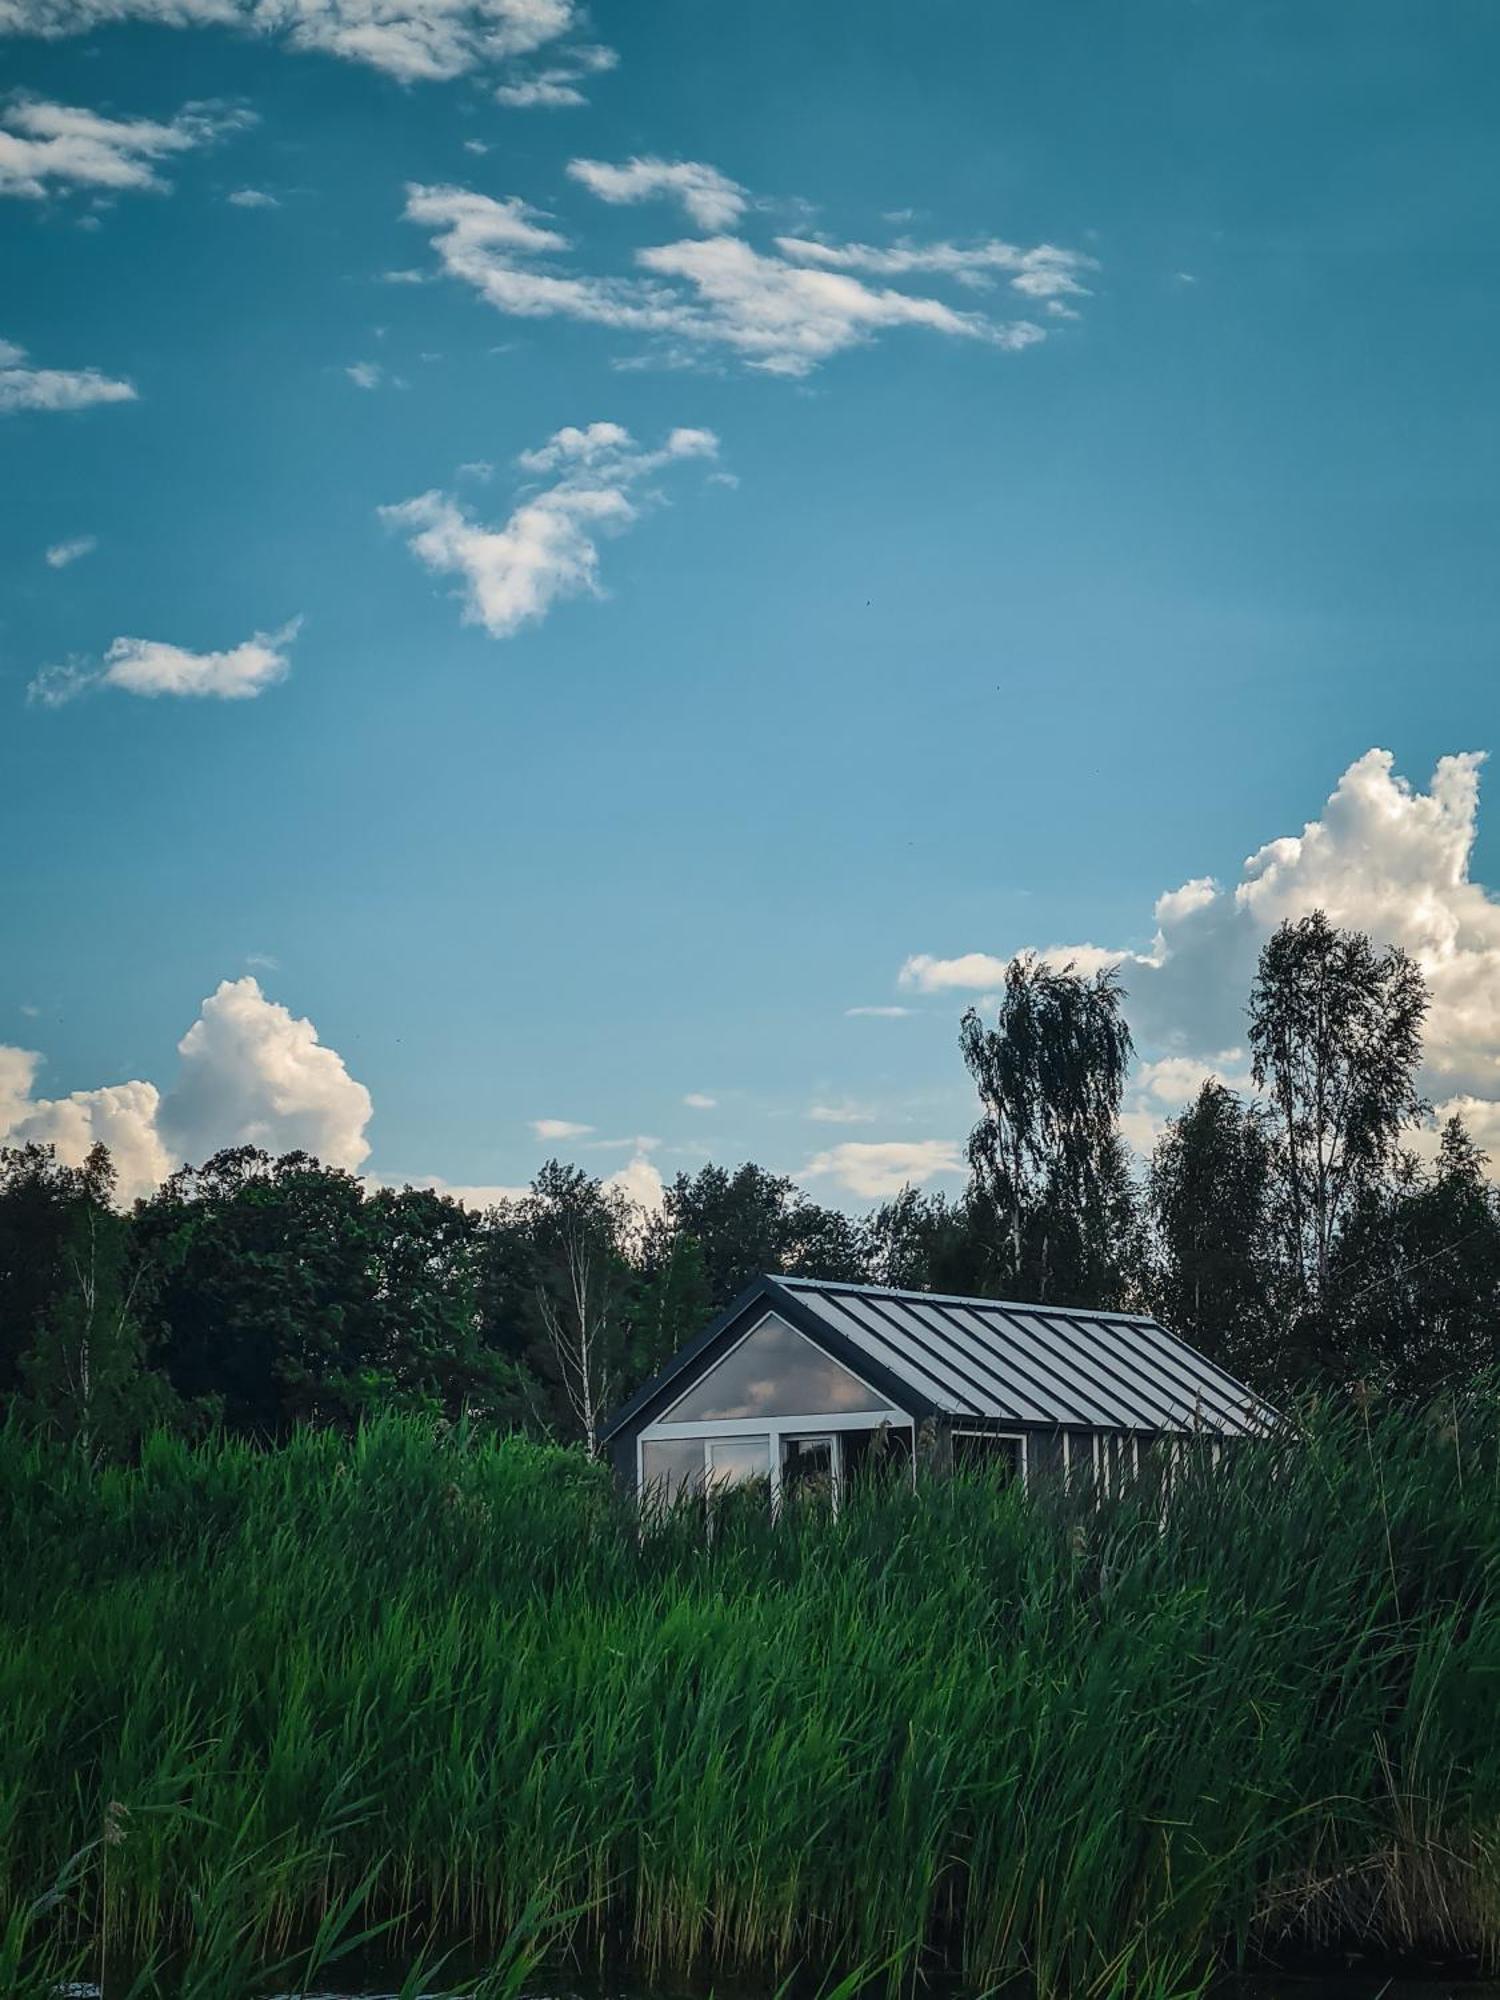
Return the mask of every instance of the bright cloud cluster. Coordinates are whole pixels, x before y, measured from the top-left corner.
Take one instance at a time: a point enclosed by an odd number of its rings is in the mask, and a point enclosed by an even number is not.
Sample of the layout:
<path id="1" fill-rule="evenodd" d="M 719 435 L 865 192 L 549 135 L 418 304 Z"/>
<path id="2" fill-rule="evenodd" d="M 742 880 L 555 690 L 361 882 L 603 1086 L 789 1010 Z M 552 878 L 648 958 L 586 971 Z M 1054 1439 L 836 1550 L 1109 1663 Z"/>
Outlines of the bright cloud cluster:
<path id="1" fill-rule="evenodd" d="M 381 510 L 386 522 L 409 533 L 410 549 L 430 571 L 460 578 L 464 621 L 481 624 L 494 638 L 510 637 L 525 624 L 543 619 L 557 601 L 582 594 L 599 595 L 599 538 L 621 532 L 637 521 L 651 496 L 634 491 L 644 479 L 685 460 L 714 458 L 719 444 L 711 431 L 675 429 L 658 451 L 645 450 L 618 424 L 601 422 L 560 430 L 542 448 L 523 454 L 518 462 L 523 473 L 550 476 L 550 484 L 520 500 L 504 523 L 492 528 L 476 521 L 456 497 L 435 490 Z"/>
<path id="2" fill-rule="evenodd" d="M 0 415 L 20 411 L 74 411 L 98 404 L 134 401 L 138 397 L 134 385 L 128 381 L 109 378 L 92 367 L 77 371 L 32 367 L 23 348 L 0 339 Z"/>
<path id="3" fill-rule="evenodd" d="M 664 196 L 677 200 L 701 229 L 718 232 L 639 249 L 628 275 L 594 275 L 563 266 L 571 241 L 518 197 L 498 199 L 452 185 L 409 186 L 405 218 L 428 229 L 443 269 L 503 313 L 523 318 L 566 318 L 646 337 L 671 356 L 727 349 L 753 369 L 802 378 L 833 356 L 894 328 L 911 327 L 1015 351 L 1046 338 L 1043 328 L 1028 318 L 1002 321 L 933 297 L 869 283 L 853 274 L 861 259 L 881 255 L 865 246 L 831 246 L 782 237 L 773 255 L 729 232 L 750 205 L 746 190 L 705 163 L 635 158 L 621 165 L 581 158 L 569 163 L 571 176 L 608 203 L 631 203 Z M 1003 249 L 1011 286 L 1029 298 L 1067 310 L 1064 295 L 1084 292 L 1076 275 L 1090 260 L 1048 245 L 1027 251 L 993 243 L 983 248 L 990 261 L 981 271 L 960 260 L 982 255 L 948 246 L 949 262 L 936 261 L 937 249 L 892 251 L 898 276 L 922 269 L 969 281 L 988 274 Z"/>
<path id="4" fill-rule="evenodd" d="M 79 1165 L 95 1142 L 107 1144 L 117 1169 L 122 1200 L 149 1193 L 182 1160 L 198 1161 L 224 1146 L 252 1143 L 274 1153 L 303 1148 L 332 1165 L 357 1170 L 370 1152 L 365 1130 L 373 1111 L 368 1091 L 349 1074 L 341 1056 L 321 1043 L 313 1024 L 265 997 L 255 978 L 221 982 L 178 1045 L 180 1064 L 175 1084 L 164 1097 L 151 1082 L 135 1081 L 48 1099 L 33 1093 L 41 1058 L 27 1050 L 0 1046 L 0 1145 L 51 1144 L 64 1164 Z"/>
<path id="5" fill-rule="evenodd" d="M 99 668 L 72 662 L 44 668 L 30 684 L 28 697 L 46 707 L 60 706 L 95 686 L 108 686 L 143 697 L 173 696 L 237 700 L 253 699 L 290 672 L 289 647 L 301 626 L 295 619 L 275 632 L 258 633 L 235 647 L 219 652 L 198 653 L 164 642 L 122 637 L 112 641 Z"/>
<path id="6" fill-rule="evenodd" d="M 63 38 L 129 19 L 175 27 L 232 26 L 283 40 L 291 49 L 319 51 L 373 67 L 407 82 L 447 79 L 537 53 L 559 43 L 579 25 L 580 11 L 574 0 L 0 0 L 0 34 Z M 595 51 L 567 51 L 578 69 L 586 68 Z"/>
<path id="7" fill-rule="evenodd" d="M 1152 1119 L 1182 1104 L 1189 1079 L 1212 1072 L 1243 1083 L 1244 1006 L 1262 943 L 1280 923 L 1322 908 L 1333 923 L 1406 948 L 1424 971 L 1432 1000 L 1425 1033 L 1425 1086 L 1443 1112 L 1461 1108 L 1490 1144 L 1500 1139 L 1500 902 L 1471 877 L 1483 752 L 1442 757 L 1425 793 L 1395 773 L 1392 753 L 1372 748 L 1344 771 L 1318 818 L 1250 854 L 1233 888 L 1201 875 L 1162 895 L 1155 905 L 1155 935 L 1146 951 L 1088 945 L 1052 947 L 1046 956 L 1088 969 L 1118 965 L 1130 993 L 1128 1013 L 1139 1044 L 1167 1059 L 1145 1065 L 1133 1108 Z M 949 958 L 915 954 L 901 970 L 902 983 L 922 993 L 944 993 L 993 988 L 1004 974 L 1004 961 L 983 952 Z"/>
<path id="8" fill-rule="evenodd" d="M 254 121 L 252 115 L 243 109 L 188 104 L 167 124 L 145 118 L 113 119 L 82 108 L 22 95 L 0 109 L 0 195 L 40 199 L 58 190 L 86 188 L 103 192 L 162 191 L 166 185 L 158 170 L 172 156 L 207 144 Z M 0 0 L 0 23 L 6 17 Z"/>

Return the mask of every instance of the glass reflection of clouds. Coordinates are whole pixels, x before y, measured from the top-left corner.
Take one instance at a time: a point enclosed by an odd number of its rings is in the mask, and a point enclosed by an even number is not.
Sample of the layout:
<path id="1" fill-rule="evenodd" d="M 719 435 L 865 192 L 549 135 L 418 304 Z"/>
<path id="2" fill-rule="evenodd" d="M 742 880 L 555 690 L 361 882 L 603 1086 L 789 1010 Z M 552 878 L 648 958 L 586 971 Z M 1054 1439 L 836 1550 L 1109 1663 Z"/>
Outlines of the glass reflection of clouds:
<path id="1" fill-rule="evenodd" d="M 769 1315 L 660 1420 L 671 1424 L 778 1416 L 793 1416 L 881 1411 L 885 1402 L 781 1319 Z"/>

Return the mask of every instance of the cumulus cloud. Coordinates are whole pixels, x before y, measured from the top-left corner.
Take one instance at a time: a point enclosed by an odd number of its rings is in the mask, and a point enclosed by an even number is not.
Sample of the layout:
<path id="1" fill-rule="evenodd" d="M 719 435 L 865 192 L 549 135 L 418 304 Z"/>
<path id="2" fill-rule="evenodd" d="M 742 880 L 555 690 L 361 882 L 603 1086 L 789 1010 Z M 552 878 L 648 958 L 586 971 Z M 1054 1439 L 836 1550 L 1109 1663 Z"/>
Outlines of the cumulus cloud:
<path id="1" fill-rule="evenodd" d="M 321 1043 L 313 1024 L 265 997 L 255 978 L 221 982 L 178 1045 L 180 1064 L 175 1085 L 164 1097 L 153 1083 L 138 1080 L 53 1098 L 37 1097 L 34 1087 L 41 1059 L 32 1051 L 0 1046 L 0 1145 L 51 1144 L 64 1164 L 80 1165 L 92 1145 L 103 1141 L 116 1161 L 119 1197 L 127 1201 L 148 1193 L 183 1159 L 200 1160 L 223 1146 L 252 1143 L 274 1153 L 303 1148 L 333 1165 L 357 1169 L 370 1151 L 365 1133 L 372 1109 L 369 1093 L 349 1073 L 339 1054 Z"/>
<path id="2" fill-rule="evenodd" d="M 1138 1042 L 1150 1056 L 1186 1058 L 1218 1074 L 1237 1061 L 1247 996 L 1261 946 L 1278 924 L 1322 908 L 1334 923 L 1411 952 L 1426 977 L 1432 1002 L 1425 1030 L 1424 1086 L 1440 1111 L 1467 1106 L 1477 1126 L 1496 1131 L 1496 1113 L 1474 1113 L 1475 1105 L 1500 1105 L 1500 903 L 1472 876 L 1484 752 L 1469 752 L 1442 757 L 1425 792 L 1396 773 L 1393 753 L 1376 747 L 1353 762 L 1341 776 L 1316 819 L 1252 852 L 1232 887 L 1200 874 L 1157 898 L 1153 934 L 1145 949 L 1085 944 L 1050 948 L 1053 961 L 1071 958 L 1084 967 L 1117 965 L 1130 994 L 1127 1011 Z M 997 958 L 974 952 L 945 960 L 921 953 L 907 960 L 901 977 L 920 991 L 939 992 L 993 985 Z M 1150 1064 L 1146 1096 L 1134 1108 L 1150 1112 Z M 1186 1079 L 1187 1069 L 1157 1071 Z"/>
<path id="3" fill-rule="evenodd" d="M 161 1102 L 160 1127 L 179 1156 L 196 1160 L 225 1145 L 252 1144 L 273 1152 L 304 1149 L 330 1165 L 356 1170 L 370 1153 L 365 1131 L 374 1110 L 368 1090 L 350 1076 L 342 1056 L 321 1042 L 313 1022 L 266 998 L 253 975 L 222 981 L 178 1046 L 181 1063 L 176 1084 Z"/>
<path id="4" fill-rule="evenodd" d="M 662 1175 L 643 1149 L 636 1153 L 626 1165 L 605 1179 L 604 1186 L 618 1190 L 648 1216 L 658 1214 L 663 1206 L 664 1186 Z"/>
<path id="5" fill-rule="evenodd" d="M 42 199 L 50 193 L 81 188 L 114 192 L 164 190 L 167 184 L 158 170 L 163 162 L 177 154 L 206 145 L 255 121 L 244 108 L 187 104 L 169 123 L 143 118 L 115 119 L 84 109 L 21 94 L 0 108 L 0 196 Z M 7 16 L 0 0 L 0 25 Z"/>
<path id="6" fill-rule="evenodd" d="M 603 201 L 613 204 L 633 204 L 664 197 L 677 201 L 693 223 L 708 233 L 732 229 L 744 214 L 749 201 L 747 190 L 706 163 L 636 156 L 620 165 L 581 157 L 568 162 L 567 173 Z"/>
<path id="7" fill-rule="evenodd" d="M 704 1110 L 716 1108 L 718 1100 L 714 1097 L 702 1092 L 690 1092 L 683 1097 L 682 1102 L 688 1108 Z"/>
<path id="8" fill-rule="evenodd" d="M 957 1141 L 932 1139 L 900 1142 L 846 1142 L 818 1154 L 802 1168 L 799 1179 L 827 1177 L 843 1190 L 862 1198 L 884 1198 L 900 1193 L 906 1186 L 920 1186 L 935 1177 L 966 1172 Z"/>
<path id="9" fill-rule="evenodd" d="M 99 668 L 73 662 L 47 667 L 29 684 L 28 697 L 46 707 L 60 706 L 95 686 L 113 687 L 142 697 L 177 696 L 238 700 L 253 699 L 291 671 L 288 650 L 301 625 L 297 618 L 275 632 L 257 633 L 237 646 L 221 652 L 198 653 L 164 642 L 122 637 L 112 641 Z"/>
<path id="10" fill-rule="evenodd" d="M 645 336 L 670 358 L 726 348 L 756 370 L 797 378 L 806 376 L 832 356 L 900 326 L 917 328 L 1015 351 L 1046 338 L 1043 329 L 1028 319 L 1001 321 L 926 296 L 868 284 L 847 272 L 817 267 L 760 251 L 739 237 L 719 233 L 641 249 L 634 255 L 638 274 L 623 276 L 581 274 L 558 265 L 570 241 L 518 198 L 495 199 L 456 186 L 409 186 L 405 218 L 428 228 L 442 268 L 504 314 L 533 318 L 561 317 Z M 574 162 L 593 173 L 628 174 L 599 162 Z M 715 197 L 701 188 L 696 195 L 700 208 Z"/>
<path id="11" fill-rule="evenodd" d="M 95 551 L 98 546 L 97 536 L 83 535 L 48 546 L 45 552 L 45 559 L 48 565 L 55 569 L 64 568 Z"/>
<path id="12" fill-rule="evenodd" d="M 353 385 L 363 390 L 374 390 L 379 384 L 382 378 L 382 369 L 379 363 L 358 362 L 347 365 L 344 372 Z"/>
<path id="13" fill-rule="evenodd" d="M 557 44 L 578 27 L 581 14 L 575 0 L 295 0 L 105 0 L 0 0 L 0 34 L 62 37 L 86 33 L 101 25 L 136 19 L 174 27 L 233 26 L 278 39 L 294 50 L 316 50 L 379 69 L 405 82 L 448 79 L 527 56 Z M 585 65 L 592 50 L 569 51 L 576 63 Z"/>
<path id="14" fill-rule="evenodd" d="M 25 410 L 48 411 L 72 411 L 100 404 L 137 400 L 137 391 L 129 380 L 111 379 L 92 367 L 76 371 L 32 367 L 23 347 L 0 339 L 0 415 Z"/>
<path id="15" fill-rule="evenodd" d="M 409 534 L 409 547 L 429 571 L 459 577 L 464 622 L 481 624 L 495 638 L 509 637 L 527 623 L 541 621 L 558 601 L 581 594 L 600 595 L 598 543 L 603 536 L 619 534 L 639 520 L 653 495 L 638 491 L 642 481 L 682 461 L 714 458 L 719 444 L 711 431 L 683 428 L 673 430 L 659 450 L 644 450 L 620 425 L 604 422 L 559 430 L 545 445 L 520 457 L 521 471 L 550 478 L 550 484 L 520 500 L 504 523 L 491 527 L 476 521 L 457 497 L 437 490 L 380 510 L 383 520 Z"/>
<path id="16" fill-rule="evenodd" d="M 531 1131 L 541 1141 L 559 1141 L 587 1135 L 596 1129 L 590 1124 L 559 1118 L 542 1118 L 531 1121 Z"/>
<path id="17" fill-rule="evenodd" d="M 244 209 L 273 209 L 281 206 L 279 199 L 268 191 L 252 187 L 243 187 L 230 192 L 226 198 L 229 204 Z"/>

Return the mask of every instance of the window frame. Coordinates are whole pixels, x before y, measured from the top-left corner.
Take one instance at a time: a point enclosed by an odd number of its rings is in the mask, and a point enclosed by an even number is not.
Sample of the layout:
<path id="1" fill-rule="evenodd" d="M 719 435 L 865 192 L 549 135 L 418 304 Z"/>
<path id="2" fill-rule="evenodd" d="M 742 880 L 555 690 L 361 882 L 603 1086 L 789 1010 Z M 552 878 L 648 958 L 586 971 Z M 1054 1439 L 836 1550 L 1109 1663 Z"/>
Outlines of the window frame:
<path id="1" fill-rule="evenodd" d="M 635 1444 L 635 1485 L 638 1498 L 644 1491 L 643 1451 L 646 1444 L 697 1439 L 704 1450 L 705 1482 L 710 1474 L 712 1439 L 769 1435 L 771 1501 L 773 1512 L 779 1512 L 782 1495 L 782 1442 L 785 1437 L 834 1436 L 836 1507 L 844 1484 L 844 1455 L 838 1433 L 893 1428 L 908 1432 L 914 1482 L 916 1475 L 916 1424 L 911 1414 L 884 1403 L 883 1393 L 773 1308 L 769 1308 L 683 1387 L 665 1409 L 637 1432 Z M 855 1412 L 810 1411 L 786 1415 L 673 1421 L 673 1411 L 711 1373 L 771 1319 L 792 1332 L 822 1358 L 854 1379 L 881 1407 Z"/>
<path id="2" fill-rule="evenodd" d="M 950 1447 L 960 1437 L 977 1438 L 989 1441 L 1015 1442 L 1018 1446 L 1016 1478 L 1023 1493 L 1029 1489 L 1030 1470 L 1028 1434 L 1023 1430 L 1003 1430 L 987 1429 L 972 1425 L 954 1425 L 950 1433 Z M 956 1456 L 954 1466 L 956 1471 Z"/>

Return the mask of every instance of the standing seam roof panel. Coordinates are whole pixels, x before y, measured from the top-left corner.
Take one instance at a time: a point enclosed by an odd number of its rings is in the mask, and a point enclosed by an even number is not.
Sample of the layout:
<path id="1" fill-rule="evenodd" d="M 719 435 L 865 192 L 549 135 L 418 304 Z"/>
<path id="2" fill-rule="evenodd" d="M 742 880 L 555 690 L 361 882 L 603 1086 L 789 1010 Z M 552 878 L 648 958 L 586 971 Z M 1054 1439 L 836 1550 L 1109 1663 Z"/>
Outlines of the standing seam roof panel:
<path id="1" fill-rule="evenodd" d="M 1098 1330 L 1094 1325 L 1084 1328 L 1061 1317 L 1040 1310 L 1030 1315 L 1053 1341 L 1084 1357 L 1086 1365 L 1100 1382 L 1110 1388 L 1114 1401 L 1114 1423 L 1120 1427 L 1157 1429 L 1173 1421 L 1171 1412 L 1153 1400 L 1149 1389 L 1122 1370 L 1098 1337 Z"/>
<path id="2" fill-rule="evenodd" d="M 907 1351 L 870 1327 L 850 1310 L 851 1302 L 824 1296 L 799 1286 L 794 1294 L 807 1308 L 826 1320 L 832 1329 L 857 1346 L 862 1346 L 888 1371 L 936 1406 L 946 1408 L 952 1394 L 951 1387 L 940 1374 L 930 1372 Z"/>
<path id="3" fill-rule="evenodd" d="M 991 1355 L 974 1356 L 950 1341 L 950 1352 L 943 1358 L 950 1373 L 967 1388 L 969 1407 L 963 1414 L 993 1415 L 1023 1422 L 1047 1422 L 1048 1414 L 1031 1399 L 1013 1388 L 994 1367 Z M 908 1338 L 922 1341 L 925 1353 L 931 1353 L 928 1343 L 942 1331 L 912 1312 L 903 1310 L 899 1302 L 860 1301 L 867 1310 L 877 1311 Z"/>
<path id="4" fill-rule="evenodd" d="M 1004 1328 L 1018 1350 L 1041 1377 L 1051 1378 L 1046 1386 L 1052 1397 L 1053 1422 L 1090 1428 L 1115 1421 L 1106 1398 L 1101 1395 L 1096 1382 L 1079 1380 L 1070 1356 L 1059 1352 L 1055 1342 L 1040 1341 L 1017 1314 L 1006 1315 Z M 990 1323 L 991 1316 L 975 1309 L 946 1305 L 939 1310 L 974 1339 L 974 1333 L 962 1324 L 966 1318 L 976 1321 L 980 1338 L 994 1339 L 996 1330 Z"/>

